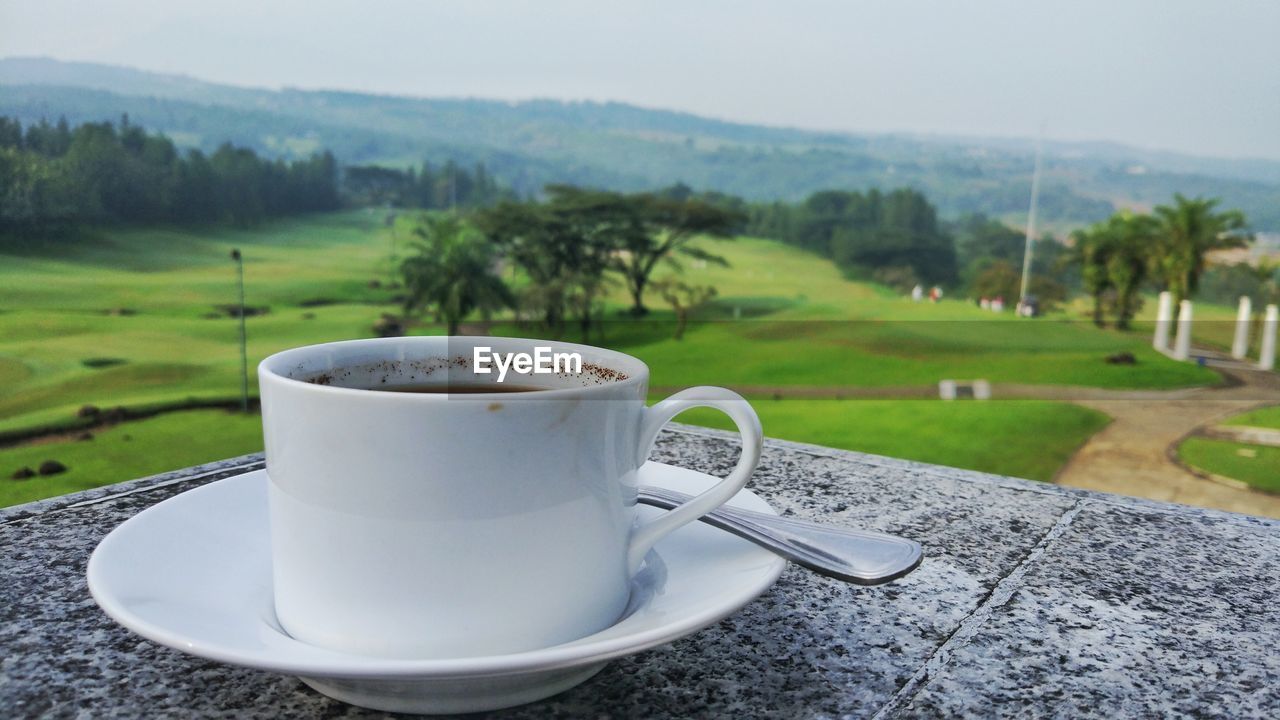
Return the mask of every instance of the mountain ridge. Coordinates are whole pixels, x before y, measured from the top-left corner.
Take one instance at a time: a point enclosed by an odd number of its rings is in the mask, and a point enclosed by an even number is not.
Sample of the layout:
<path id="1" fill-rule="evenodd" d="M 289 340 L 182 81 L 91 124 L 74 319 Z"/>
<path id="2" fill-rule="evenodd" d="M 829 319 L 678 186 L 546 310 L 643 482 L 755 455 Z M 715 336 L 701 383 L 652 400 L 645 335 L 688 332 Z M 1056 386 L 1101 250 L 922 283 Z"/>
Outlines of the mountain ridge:
<path id="1" fill-rule="evenodd" d="M 800 198 L 817 189 L 912 186 L 926 191 L 949 216 L 975 210 L 1006 218 L 1026 213 L 1034 141 L 1021 138 L 963 138 L 892 133 L 864 134 L 756 125 L 616 102 L 543 99 L 511 101 L 476 98 L 427 98 L 344 90 L 262 89 L 212 83 L 192 77 L 107 65 L 36 58 L 0 58 L 0 112 L 30 122 L 63 114 L 77 121 L 115 119 L 125 112 L 141 124 L 173 135 L 180 144 L 207 149 L 226 139 L 283 157 L 296 157 L 324 145 L 346 162 L 406 165 L 428 158 L 490 163 L 493 173 L 522 192 L 534 192 L 547 182 L 574 182 L 634 191 L 681 181 L 758 200 Z M 1261 229 L 1280 229 L 1280 161 L 1201 157 L 1106 142 L 1046 141 L 1046 169 L 1041 208 L 1050 225 L 1062 228 L 1099 219 L 1117 207 L 1145 207 L 1168 200 L 1173 192 L 1216 195 L 1245 210 Z"/>

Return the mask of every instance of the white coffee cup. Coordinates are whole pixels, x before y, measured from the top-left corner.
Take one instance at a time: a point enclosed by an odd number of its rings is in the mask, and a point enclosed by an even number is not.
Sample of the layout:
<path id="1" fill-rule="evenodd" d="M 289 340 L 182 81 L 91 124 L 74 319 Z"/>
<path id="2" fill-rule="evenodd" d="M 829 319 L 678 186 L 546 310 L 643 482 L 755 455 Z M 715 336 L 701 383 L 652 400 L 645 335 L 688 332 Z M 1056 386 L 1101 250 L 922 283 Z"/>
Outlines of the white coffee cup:
<path id="1" fill-rule="evenodd" d="M 510 653 L 550 646 L 589 635 L 614 623 L 627 606 L 630 580 L 659 538 L 725 502 L 742 488 L 758 463 L 762 433 L 758 417 L 742 397 L 721 387 L 690 388 L 646 409 L 648 368 L 625 354 L 583 345 L 512 338 L 410 337 L 341 342 L 293 349 L 268 357 L 259 367 L 269 490 L 275 609 L 280 625 L 297 640 L 332 649 L 388 658 L 452 658 Z M 742 454 L 729 476 L 695 499 L 649 523 L 637 526 L 634 511 L 637 474 L 662 426 L 681 411 L 698 406 L 718 408 L 733 418 L 742 436 Z M 581 356 L 583 373 L 508 374 L 504 382 L 548 389 L 519 393 L 445 394 L 371 391 L 400 385 L 497 383 L 497 374 L 473 373 L 474 350 L 482 345 L 500 353 L 533 353 L 538 347 Z"/>

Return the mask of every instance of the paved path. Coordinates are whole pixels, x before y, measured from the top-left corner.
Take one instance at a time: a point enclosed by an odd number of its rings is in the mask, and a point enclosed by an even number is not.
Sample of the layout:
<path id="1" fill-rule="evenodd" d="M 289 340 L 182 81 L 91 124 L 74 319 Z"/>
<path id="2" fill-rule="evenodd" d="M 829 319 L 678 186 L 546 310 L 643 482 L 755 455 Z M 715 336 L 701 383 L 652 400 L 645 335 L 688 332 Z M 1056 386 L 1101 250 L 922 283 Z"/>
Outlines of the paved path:
<path id="1" fill-rule="evenodd" d="M 1175 460 L 1177 446 L 1185 436 L 1200 428 L 1261 405 L 1280 403 L 1280 376 L 1231 361 L 1218 360 L 1211 363 L 1229 379 L 1223 386 L 1156 393 L 1151 392 L 1115 393 L 1116 397 L 1070 398 L 1075 403 L 1102 411 L 1113 418 L 1113 422 L 1086 442 L 1054 479 L 1059 484 L 1106 492 L 1280 518 L 1280 496 L 1231 487 L 1196 475 Z"/>
<path id="2" fill-rule="evenodd" d="M 1199 429 L 1197 434 L 1203 437 L 1234 442 L 1275 447 L 1280 447 L 1280 429 L 1255 427 L 1238 425 L 1216 425 Z"/>

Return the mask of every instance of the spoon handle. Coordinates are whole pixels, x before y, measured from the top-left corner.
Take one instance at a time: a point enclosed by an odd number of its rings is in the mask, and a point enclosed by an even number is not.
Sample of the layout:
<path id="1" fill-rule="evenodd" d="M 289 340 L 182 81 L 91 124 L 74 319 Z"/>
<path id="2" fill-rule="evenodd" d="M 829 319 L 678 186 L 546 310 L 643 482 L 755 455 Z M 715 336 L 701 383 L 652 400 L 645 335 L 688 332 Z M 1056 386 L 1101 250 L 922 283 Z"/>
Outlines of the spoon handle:
<path id="1" fill-rule="evenodd" d="M 861 585 L 877 585 L 902 577 L 917 567 L 922 559 L 922 547 L 916 542 L 883 533 L 832 526 L 722 506 L 699 519 L 704 522 L 749 540 L 775 553 L 822 575 Z M 668 509 L 686 502 L 691 496 L 679 492 L 651 486 L 640 486 L 637 502 Z"/>

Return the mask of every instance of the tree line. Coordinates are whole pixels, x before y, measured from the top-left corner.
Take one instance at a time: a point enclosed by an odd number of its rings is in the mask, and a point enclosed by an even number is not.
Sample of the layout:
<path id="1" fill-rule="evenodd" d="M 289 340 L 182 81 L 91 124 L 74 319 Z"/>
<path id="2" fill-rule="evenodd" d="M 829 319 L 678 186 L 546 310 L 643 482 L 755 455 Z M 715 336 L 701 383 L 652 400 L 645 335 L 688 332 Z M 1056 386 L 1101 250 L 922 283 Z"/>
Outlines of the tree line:
<path id="1" fill-rule="evenodd" d="M 409 315 L 431 312 L 454 333 L 463 319 L 478 311 L 486 316 L 510 308 L 520 321 L 534 321 L 556 337 L 575 324 L 585 340 L 601 317 L 603 292 L 611 285 L 621 285 L 631 298 L 631 316 L 647 315 L 646 292 L 662 298 L 675 313 L 679 338 L 692 310 L 716 297 L 716 288 L 689 284 L 678 277 L 684 260 L 728 266 L 727 260 L 689 241 L 701 235 L 726 238 L 745 233 L 778 239 L 837 260 L 850 275 L 866 275 L 904 290 L 919 282 L 963 282 L 969 288 L 1016 298 L 1024 240 L 1022 234 L 986 216 L 968 216 L 951 225 L 942 225 L 928 201 L 916 191 L 820 192 L 802 204 L 748 204 L 740 198 L 714 192 L 697 192 L 682 183 L 654 192 L 630 194 L 560 185 L 546 187 L 543 200 L 507 200 L 465 215 L 422 214 L 413 228 L 413 254 L 401 264 Z M 1064 299 L 1067 287 L 1053 277 L 1063 271 L 1067 249 L 1053 240 L 1038 252 L 1030 287 L 1048 303 Z M 659 268 L 675 271 L 658 279 Z"/>
<path id="2" fill-rule="evenodd" d="M 759 203 L 748 206 L 747 234 L 773 238 L 806 249 L 833 260 L 848 277 L 875 281 L 904 292 L 919 284 L 940 285 L 961 290 L 975 296 L 1015 298 L 1020 286 L 1021 265 L 1025 242 L 1023 233 L 983 214 L 969 214 L 950 222 L 940 221 L 936 207 L 918 190 L 903 188 L 887 191 L 873 189 L 863 192 L 832 190 L 816 192 L 800 203 Z M 1072 283 L 1071 272 L 1064 267 L 1065 246 L 1047 235 L 1038 244 L 1029 287 L 1046 308 L 1066 298 Z"/>
<path id="3" fill-rule="evenodd" d="M 437 167 L 428 162 L 405 169 L 369 165 L 340 168 L 328 151 L 291 163 L 259 157 L 250 149 L 224 144 L 209 156 L 196 149 L 180 152 L 169 138 L 131 124 L 125 116 L 120 123 L 86 123 L 72 129 L 63 118 L 54 124 L 43 121 L 23 127 L 17 120 L 0 117 L 0 230 L 47 233 L 73 225 L 112 222 L 232 223 L 243 226 L 281 215 L 335 209 L 342 205 L 468 210 L 495 206 L 528 207 L 479 164 L 469 170 L 451 161 Z M 747 203 L 740 198 L 716 192 L 696 192 L 682 183 L 662 190 L 624 197 L 648 197 L 653 212 L 658 201 L 717 209 L 736 219 L 732 230 L 776 239 L 828 256 L 849 275 L 905 288 L 918 282 L 951 284 L 958 278 L 957 257 L 952 237 L 938 220 L 937 211 L 918 190 L 852 192 L 833 190 L 815 193 L 802 203 Z M 616 273 L 627 285 L 638 308 L 652 268 L 633 267 Z M 551 214 L 565 215 L 565 189 L 547 194 Z M 688 296 L 697 295 L 696 289 L 675 290 Z"/>
<path id="4" fill-rule="evenodd" d="M 73 128 L 63 119 L 54 124 L 43 121 L 23 127 L 19 121 L 0 116 L 0 230 L 47 234 L 73 225 L 109 222 L 173 222 L 180 223 L 229 222 L 244 226 L 272 217 L 304 212 L 331 210 L 339 206 L 337 163 L 327 151 L 295 162 L 259 158 L 252 150 L 224 144 L 209 156 L 198 150 L 179 151 L 169 138 L 131 124 L 125 115 L 118 125 L 108 122 L 85 123 Z"/>
<path id="5" fill-rule="evenodd" d="M 428 162 L 404 170 L 373 165 L 340 167 L 328 150 L 294 162 L 262 158 L 250 149 L 225 143 L 209 156 L 195 148 L 182 153 L 168 137 L 133 125 L 125 115 L 119 123 L 85 123 L 72 128 L 64 118 L 55 123 L 43 121 L 25 126 L 15 119 L 0 116 L 0 230 L 49 235 L 79 224 L 169 222 L 183 224 L 226 222 L 245 227 L 269 218 L 308 212 L 335 210 L 344 205 L 430 209 L 486 207 L 515 197 L 511 190 L 499 184 L 481 162 L 469 170 L 451 160 L 438 167 Z"/>
<path id="6" fill-rule="evenodd" d="M 918 190 L 902 188 L 885 192 L 875 188 L 865 192 L 829 190 L 814 193 L 802 202 L 794 204 L 781 202 L 754 204 L 750 208 L 746 230 L 749 234 L 777 239 L 832 259 L 848 276 L 881 281 L 893 285 L 909 287 L 917 283 L 952 284 L 957 278 L 957 262 L 953 238 L 939 221 L 936 209 Z"/>
<path id="7" fill-rule="evenodd" d="M 180 152 L 169 138 L 131 124 L 126 116 L 118 123 L 22 123 L 0 116 L 0 232 L 49 233 L 74 225 L 108 222 L 251 223 L 288 214 L 336 209 L 343 204 L 476 210 L 469 222 L 426 221 L 417 229 L 421 246 L 436 246 L 449 267 L 501 258 L 519 268 L 528 281 L 517 296 L 478 292 L 480 310 L 496 302 L 533 316 L 558 333 L 572 317 L 586 329 L 607 283 L 621 283 L 632 296 L 632 314 L 645 314 L 644 296 L 659 265 L 679 266 L 679 257 L 725 263 L 687 241 L 700 234 L 728 237 L 739 232 L 776 239 L 832 259 L 848 276 L 876 281 L 904 290 L 918 283 L 960 286 L 974 296 L 1016 297 L 1023 243 L 1023 234 L 983 215 L 970 215 L 950 224 L 939 221 L 937 209 L 918 190 L 819 191 L 798 203 L 752 203 L 719 192 L 697 192 L 682 183 L 659 191 L 631 194 L 553 185 L 544 192 L 545 201 L 521 201 L 479 164 L 469 170 L 451 162 L 401 170 L 377 166 L 339 167 L 329 151 L 293 162 L 261 158 L 251 150 L 225 143 L 209 156 L 196 149 Z M 1094 320 L 1101 324 L 1108 315 L 1124 328 L 1139 309 L 1141 288 L 1170 289 L 1179 300 L 1195 292 L 1206 273 L 1214 296 L 1232 294 L 1240 285 L 1276 292 L 1275 267 L 1207 271 L 1206 255 L 1213 250 L 1245 245 L 1243 214 L 1217 210 L 1217 201 L 1179 196 L 1150 215 L 1122 212 L 1072 235 L 1072 250 L 1048 237 L 1038 242 L 1030 290 L 1047 304 L 1060 300 L 1077 284 L 1092 297 Z M 683 321 L 691 307 L 711 297 L 714 291 L 667 279 L 656 289 Z M 434 292 L 423 284 L 430 267 L 420 252 L 404 269 L 415 274 L 420 299 Z"/>

